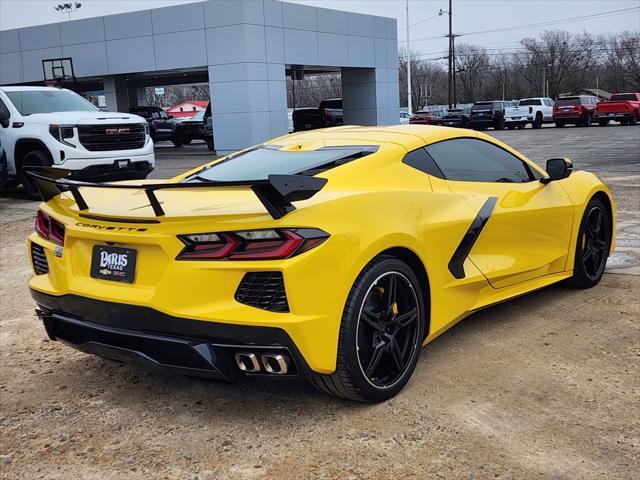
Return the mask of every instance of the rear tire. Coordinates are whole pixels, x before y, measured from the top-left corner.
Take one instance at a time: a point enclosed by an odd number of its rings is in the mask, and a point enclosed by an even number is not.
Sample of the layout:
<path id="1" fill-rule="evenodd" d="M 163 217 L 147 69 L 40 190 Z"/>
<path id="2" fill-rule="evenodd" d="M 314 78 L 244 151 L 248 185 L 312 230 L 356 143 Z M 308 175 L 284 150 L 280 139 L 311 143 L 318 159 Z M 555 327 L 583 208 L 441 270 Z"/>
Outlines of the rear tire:
<path id="1" fill-rule="evenodd" d="M 535 119 L 532 124 L 532 128 L 537 129 L 541 128 L 542 127 L 543 119 L 542 115 L 539 111 L 536 115 Z"/>
<path id="2" fill-rule="evenodd" d="M 555 127 L 558 128 L 562 128 L 566 125 L 562 122 L 560 122 L 556 121 L 555 123 Z"/>
<path id="3" fill-rule="evenodd" d="M 590 288 L 598 284 L 604 273 L 611 243 L 611 220 L 607 209 L 601 200 L 593 197 L 588 203 L 581 221 L 577 239 L 573 277 L 569 280 L 569 284 L 575 288 Z"/>
<path id="4" fill-rule="evenodd" d="M 348 296 L 343 315 L 339 335 L 336 369 L 333 374 L 311 377 L 311 383 L 322 392 L 345 399 L 366 402 L 380 402 L 390 399 L 403 389 L 415 370 L 425 333 L 426 318 L 424 297 L 418 280 L 410 267 L 395 257 L 381 256 L 371 261 L 358 276 Z"/>
<path id="5" fill-rule="evenodd" d="M 609 120 L 598 120 L 598 125 L 602 127 L 608 126 Z"/>
<path id="6" fill-rule="evenodd" d="M 27 153 L 24 157 L 22 163 L 22 167 L 31 166 L 51 166 L 53 162 L 50 154 L 42 150 L 34 150 Z M 42 200 L 38 190 L 35 186 L 32 181 L 23 177 L 22 172 L 19 172 L 19 177 L 24 191 L 27 197 L 33 200 Z"/>
<path id="7" fill-rule="evenodd" d="M 637 124 L 638 122 L 638 118 L 639 114 L 636 110 L 636 112 L 634 112 L 628 121 L 628 125 L 630 125 L 632 126 Z"/>
<path id="8" fill-rule="evenodd" d="M 185 142 L 185 136 L 182 130 L 183 129 L 176 129 L 176 131 L 174 134 L 174 136 L 171 141 L 175 147 L 179 147 L 183 145 Z"/>

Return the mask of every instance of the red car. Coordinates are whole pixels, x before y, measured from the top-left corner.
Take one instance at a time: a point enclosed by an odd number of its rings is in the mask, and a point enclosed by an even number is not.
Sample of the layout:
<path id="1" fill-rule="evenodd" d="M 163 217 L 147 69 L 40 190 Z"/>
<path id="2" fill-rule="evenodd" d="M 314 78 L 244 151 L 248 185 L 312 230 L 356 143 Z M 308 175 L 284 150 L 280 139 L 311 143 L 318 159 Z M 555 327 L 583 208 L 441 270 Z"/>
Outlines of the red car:
<path id="1" fill-rule="evenodd" d="M 573 124 L 577 126 L 590 126 L 595 115 L 597 100 L 596 96 L 583 95 L 578 96 L 573 96 L 559 97 L 555 103 L 553 109 L 553 120 L 556 127 L 563 127 L 567 124 Z"/>
<path id="2" fill-rule="evenodd" d="M 610 121 L 614 120 L 619 122 L 623 125 L 634 125 L 640 121 L 640 93 L 618 93 L 612 95 L 608 101 L 602 101 L 597 104 L 595 118 L 600 126 L 606 126 Z"/>
<path id="3" fill-rule="evenodd" d="M 432 111 L 421 111 L 415 112 L 412 116 L 409 121 L 410 124 L 433 125 L 440 125 L 444 114 L 444 111 L 434 110 Z"/>

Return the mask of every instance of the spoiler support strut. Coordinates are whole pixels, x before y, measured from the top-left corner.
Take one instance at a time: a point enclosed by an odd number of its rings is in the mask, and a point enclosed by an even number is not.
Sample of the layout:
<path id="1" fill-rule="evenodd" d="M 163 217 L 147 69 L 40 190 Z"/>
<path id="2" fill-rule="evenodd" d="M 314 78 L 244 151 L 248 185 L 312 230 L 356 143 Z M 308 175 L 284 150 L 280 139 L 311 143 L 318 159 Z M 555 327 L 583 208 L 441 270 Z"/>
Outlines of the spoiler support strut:
<path id="1" fill-rule="evenodd" d="M 144 190 L 154 214 L 158 217 L 166 215 L 155 193 L 159 189 L 184 189 L 244 187 L 249 187 L 274 219 L 279 219 L 296 208 L 291 202 L 309 199 L 323 188 L 327 184 L 327 179 L 318 177 L 299 175 L 269 175 L 267 180 L 226 181 L 193 183 L 160 183 L 138 184 L 98 183 L 75 180 L 71 177 L 73 171 L 50 167 L 28 166 L 23 168 L 23 173 L 32 179 L 42 198 L 45 202 L 65 191 L 70 191 L 80 212 L 89 208 L 79 188 L 97 188 L 130 189 Z"/>

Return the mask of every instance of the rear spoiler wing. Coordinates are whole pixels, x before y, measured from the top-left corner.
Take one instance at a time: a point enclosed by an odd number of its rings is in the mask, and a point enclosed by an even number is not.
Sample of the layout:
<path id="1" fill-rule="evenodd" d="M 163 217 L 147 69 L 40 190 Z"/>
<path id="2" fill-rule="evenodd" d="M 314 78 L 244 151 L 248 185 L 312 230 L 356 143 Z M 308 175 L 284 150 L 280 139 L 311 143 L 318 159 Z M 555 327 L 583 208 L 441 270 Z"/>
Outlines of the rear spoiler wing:
<path id="1" fill-rule="evenodd" d="M 90 209 L 80 191 L 80 188 L 136 189 L 144 191 L 156 216 L 164 216 L 165 213 L 155 194 L 157 190 L 172 189 L 206 189 L 232 187 L 249 187 L 274 219 L 278 219 L 295 209 L 291 202 L 309 199 L 323 188 L 328 180 L 324 178 L 300 175 L 269 175 L 267 180 L 227 181 L 217 181 L 194 183 L 160 183 L 138 184 L 104 183 L 91 182 L 76 180 L 72 178 L 73 171 L 52 167 L 28 166 L 23 168 L 23 173 L 31 179 L 45 202 L 65 191 L 70 191 L 80 211 Z"/>

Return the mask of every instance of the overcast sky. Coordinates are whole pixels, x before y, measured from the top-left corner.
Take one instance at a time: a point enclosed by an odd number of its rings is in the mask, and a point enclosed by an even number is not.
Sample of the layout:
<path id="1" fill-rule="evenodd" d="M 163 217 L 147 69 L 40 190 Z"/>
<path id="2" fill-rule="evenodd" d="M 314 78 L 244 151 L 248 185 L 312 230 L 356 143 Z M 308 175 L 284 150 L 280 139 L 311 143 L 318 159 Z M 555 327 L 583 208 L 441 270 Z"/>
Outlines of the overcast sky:
<path id="1" fill-rule="evenodd" d="M 468 34 L 481 31 L 535 24 L 626 9 L 636 9 L 607 16 L 597 16 L 548 25 L 464 36 L 456 41 L 460 43 L 473 43 L 492 49 L 514 49 L 523 37 L 536 36 L 545 29 L 560 29 L 575 33 L 585 30 L 592 33 L 607 33 L 625 30 L 640 31 L 640 0 L 453 0 L 454 32 Z M 424 58 L 437 58 L 447 47 L 446 39 L 432 39 L 448 32 L 447 16 L 437 16 L 439 9 L 448 9 L 448 0 L 410 0 L 410 25 L 417 24 L 411 28 L 412 50 L 420 52 Z M 60 2 L 56 0 L 0 0 L 0 30 L 54 22 L 68 19 L 66 15 L 62 15 L 52 8 Z M 406 39 L 405 0 L 295 0 L 298 3 L 398 18 L 400 47 Z M 193 2 L 198 0 L 81 0 L 82 8 L 71 16 L 76 19 Z"/>

